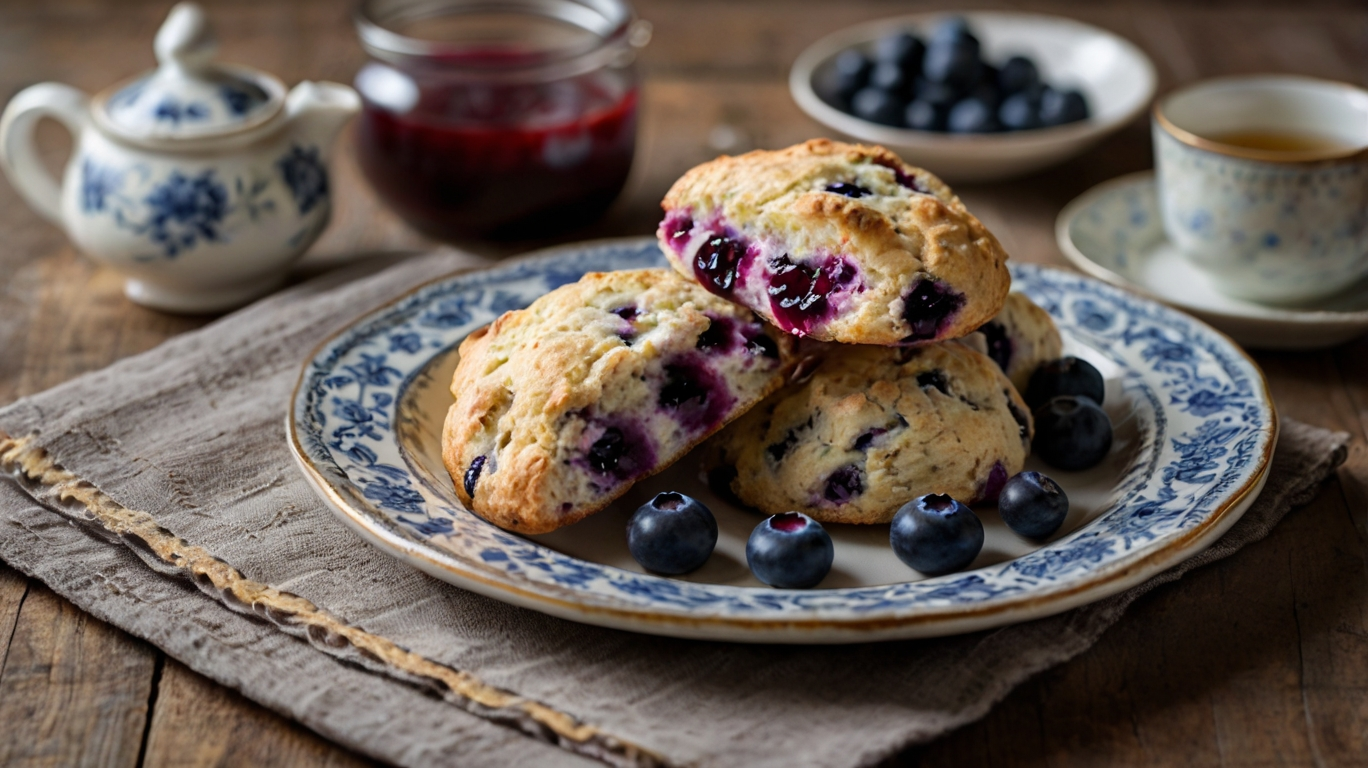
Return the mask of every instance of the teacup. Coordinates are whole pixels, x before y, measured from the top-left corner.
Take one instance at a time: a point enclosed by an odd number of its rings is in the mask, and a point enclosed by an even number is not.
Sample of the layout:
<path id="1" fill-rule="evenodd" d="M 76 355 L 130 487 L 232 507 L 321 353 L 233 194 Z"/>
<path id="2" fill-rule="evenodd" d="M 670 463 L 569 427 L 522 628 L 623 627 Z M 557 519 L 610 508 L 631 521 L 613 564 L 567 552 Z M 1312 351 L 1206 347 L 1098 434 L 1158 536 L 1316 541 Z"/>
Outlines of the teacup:
<path id="1" fill-rule="evenodd" d="M 1161 212 L 1167 236 L 1195 266 L 1212 275 L 1215 287 L 1233 297 L 1272 303 L 1302 302 L 1339 292 L 1368 274 L 1368 92 L 1346 84 L 1294 76 L 1252 76 L 1215 79 L 1186 87 L 1164 97 L 1154 108 L 1153 131 Z"/>

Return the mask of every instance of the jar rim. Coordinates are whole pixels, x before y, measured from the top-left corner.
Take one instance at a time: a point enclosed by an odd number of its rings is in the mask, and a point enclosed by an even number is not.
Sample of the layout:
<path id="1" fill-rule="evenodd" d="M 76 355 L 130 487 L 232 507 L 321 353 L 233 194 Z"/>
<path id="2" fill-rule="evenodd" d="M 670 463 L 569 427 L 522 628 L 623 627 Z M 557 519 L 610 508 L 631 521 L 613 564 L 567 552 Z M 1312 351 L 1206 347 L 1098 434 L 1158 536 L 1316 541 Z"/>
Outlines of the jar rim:
<path id="1" fill-rule="evenodd" d="M 632 7 L 623 0 L 429 0 L 359 0 L 353 16 L 363 46 L 369 55 L 396 64 L 438 59 L 444 70 L 467 71 L 474 73 L 530 73 L 599 54 L 608 49 L 645 45 L 633 39 L 639 21 Z M 477 61 L 455 57 L 470 50 L 462 44 L 407 36 L 391 27 L 399 23 L 481 12 L 534 16 L 561 21 L 591 33 L 594 38 L 579 45 L 549 49 L 541 54 L 510 60 L 486 59 Z M 602 25 L 586 24 L 590 15 L 602 20 Z"/>

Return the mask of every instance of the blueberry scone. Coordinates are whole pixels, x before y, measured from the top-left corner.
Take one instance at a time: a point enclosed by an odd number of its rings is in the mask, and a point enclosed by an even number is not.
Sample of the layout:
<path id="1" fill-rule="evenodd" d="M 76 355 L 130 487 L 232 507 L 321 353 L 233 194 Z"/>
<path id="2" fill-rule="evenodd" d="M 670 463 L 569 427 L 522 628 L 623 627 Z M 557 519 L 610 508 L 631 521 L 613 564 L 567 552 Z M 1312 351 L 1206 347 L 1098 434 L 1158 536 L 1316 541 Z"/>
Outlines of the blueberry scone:
<path id="1" fill-rule="evenodd" d="M 822 522 L 888 523 L 902 504 L 924 494 L 941 492 L 966 503 L 995 499 L 1007 479 L 1022 469 L 1029 447 L 1032 425 L 1027 407 L 994 361 L 956 342 L 908 348 L 830 345 L 825 359 L 808 381 L 781 390 L 717 436 L 709 445 L 712 481 L 722 483 L 741 501 L 770 515 L 796 509 Z"/>
<path id="2" fill-rule="evenodd" d="M 1007 256 L 997 241 L 938 177 L 905 163 L 883 147 L 845 144 L 819 139 L 778 151 L 757 151 L 734 157 L 721 157 L 690 170 L 674 184 L 661 205 L 666 213 L 656 235 L 675 269 L 714 293 L 745 305 L 788 333 L 828 341 L 892 346 L 963 337 L 997 314 L 1009 290 Z"/>
<path id="3" fill-rule="evenodd" d="M 482 517 L 503 528 L 524 533 L 544 533 L 594 513 L 625 492 L 635 481 L 658 471 L 779 387 L 792 356 L 793 340 L 766 325 L 748 309 L 718 298 L 664 268 L 587 274 L 580 281 L 554 290 L 523 310 L 509 312 L 463 341 L 451 388 L 455 399 L 443 427 L 443 460 L 462 502 Z"/>
<path id="4" fill-rule="evenodd" d="M 1058 330 L 1049 314 L 1020 292 L 1012 292 L 1008 297 L 1001 311 L 991 320 L 961 341 L 967 345 L 990 356 L 1008 376 L 1019 393 L 1024 393 L 1032 374 L 1040 364 L 1060 358 L 1062 354 L 1062 340 Z"/>

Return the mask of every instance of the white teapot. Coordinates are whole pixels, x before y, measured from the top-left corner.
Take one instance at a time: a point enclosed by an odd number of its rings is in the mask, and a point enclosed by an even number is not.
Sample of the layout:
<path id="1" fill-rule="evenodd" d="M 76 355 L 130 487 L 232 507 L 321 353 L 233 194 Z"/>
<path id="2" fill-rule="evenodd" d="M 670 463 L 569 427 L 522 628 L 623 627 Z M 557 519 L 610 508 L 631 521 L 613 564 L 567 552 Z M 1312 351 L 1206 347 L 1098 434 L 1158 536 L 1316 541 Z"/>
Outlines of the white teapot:
<path id="1" fill-rule="evenodd" d="M 240 305 L 281 285 L 289 265 L 316 240 L 331 216 L 330 183 L 326 161 L 337 132 L 361 105 L 354 90 L 341 84 L 302 82 L 287 93 L 279 79 L 252 69 L 215 63 L 216 44 L 202 8 L 188 1 L 175 6 L 155 38 L 159 68 L 91 97 L 69 86 L 47 82 L 23 90 L 8 104 L 0 121 L 0 164 L 17 190 L 34 209 L 63 228 L 81 251 L 126 276 L 125 294 L 136 303 L 177 312 L 213 312 Z M 41 117 L 55 118 L 74 135 L 74 148 L 60 185 L 42 166 L 34 145 L 34 128 Z"/>

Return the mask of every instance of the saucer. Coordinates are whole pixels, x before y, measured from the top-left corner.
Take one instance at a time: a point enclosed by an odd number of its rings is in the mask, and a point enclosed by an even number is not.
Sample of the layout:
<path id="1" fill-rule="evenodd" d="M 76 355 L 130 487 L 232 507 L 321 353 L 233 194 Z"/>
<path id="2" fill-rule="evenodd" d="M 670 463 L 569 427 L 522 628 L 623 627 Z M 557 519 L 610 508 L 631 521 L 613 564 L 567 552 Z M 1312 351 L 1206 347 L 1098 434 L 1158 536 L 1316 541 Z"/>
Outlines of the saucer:
<path id="1" fill-rule="evenodd" d="M 1194 315 L 1229 335 L 1243 346 L 1262 349 L 1307 350 L 1330 347 L 1368 333 L 1368 280 L 1316 304 L 1316 308 L 1274 307 L 1226 296 L 1215 289 L 1213 278 L 1191 265 L 1166 237 L 1161 219 L 1154 173 L 1147 171 L 1120 177 L 1098 185 L 1068 204 L 1056 219 L 1056 237 L 1062 251 L 1072 264 L 1086 273 L 1123 288 L 1145 294 Z"/>

